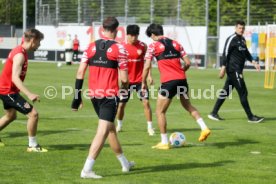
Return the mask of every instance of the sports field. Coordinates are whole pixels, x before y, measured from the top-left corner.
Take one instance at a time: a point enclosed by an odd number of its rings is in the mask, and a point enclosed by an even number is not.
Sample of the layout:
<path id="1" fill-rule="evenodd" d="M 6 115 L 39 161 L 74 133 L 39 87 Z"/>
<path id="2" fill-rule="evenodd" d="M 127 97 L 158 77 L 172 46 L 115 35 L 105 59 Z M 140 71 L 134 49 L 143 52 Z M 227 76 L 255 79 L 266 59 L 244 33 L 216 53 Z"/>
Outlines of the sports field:
<path id="1" fill-rule="evenodd" d="M 119 138 L 122 144 L 125 154 L 129 160 L 134 160 L 137 164 L 131 173 L 123 174 L 119 163 L 112 151 L 106 143 L 94 167 L 95 172 L 105 178 L 98 180 L 85 180 L 80 178 L 80 173 L 87 155 L 89 146 L 97 125 L 97 118 L 89 100 L 84 100 L 84 108 L 78 112 L 72 112 L 70 108 L 72 95 L 64 95 L 62 100 L 62 89 L 69 94 L 69 87 L 74 85 L 76 69 L 78 65 L 57 67 L 56 64 L 46 63 L 30 63 L 25 83 L 30 90 L 40 95 L 42 102 L 34 104 L 40 113 L 38 137 L 38 142 L 50 151 L 46 153 L 26 153 L 27 144 L 26 117 L 18 113 L 18 119 L 0 133 L 1 140 L 7 145 L 0 148 L 0 184 L 41 183 L 51 184 L 72 183 L 104 183 L 121 184 L 125 183 L 134 184 L 157 184 L 161 183 L 182 184 L 227 184 L 231 183 L 244 184 L 276 184 L 276 160 L 276 115 L 275 111 L 276 95 L 275 90 L 265 90 L 263 87 L 264 73 L 245 71 L 244 75 L 249 92 L 249 100 L 253 113 L 265 117 L 265 121 L 259 124 L 249 124 L 246 117 L 235 90 L 231 99 L 227 100 L 220 111 L 220 115 L 227 120 L 220 122 L 212 121 L 206 118 L 215 103 L 215 99 L 203 99 L 204 94 L 210 97 L 210 92 L 203 89 L 211 89 L 213 84 L 215 92 L 224 85 L 224 80 L 218 79 L 218 70 L 202 70 L 190 69 L 187 74 L 190 89 L 194 91 L 192 102 L 201 113 L 212 133 L 206 142 L 202 143 L 197 141 L 200 131 L 199 127 L 189 114 L 183 110 L 179 102 L 175 98 L 168 111 L 167 116 L 169 133 L 179 131 L 185 134 L 188 143 L 186 147 L 168 150 L 154 150 L 150 148 L 161 140 L 157 126 L 155 112 L 153 121 L 157 134 L 150 138 L 146 132 L 146 121 L 143 115 L 142 105 L 136 97 L 127 104 L 123 132 L 119 133 Z M 49 86 L 56 87 L 58 94 L 54 99 L 47 99 L 43 92 Z M 154 68 L 155 89 L 158 89 L 158 71 Z M 154 113 L 156 102 L 152 98 L 151 103 Z M 50 96 L 53 91 L 49 91 Z"/>

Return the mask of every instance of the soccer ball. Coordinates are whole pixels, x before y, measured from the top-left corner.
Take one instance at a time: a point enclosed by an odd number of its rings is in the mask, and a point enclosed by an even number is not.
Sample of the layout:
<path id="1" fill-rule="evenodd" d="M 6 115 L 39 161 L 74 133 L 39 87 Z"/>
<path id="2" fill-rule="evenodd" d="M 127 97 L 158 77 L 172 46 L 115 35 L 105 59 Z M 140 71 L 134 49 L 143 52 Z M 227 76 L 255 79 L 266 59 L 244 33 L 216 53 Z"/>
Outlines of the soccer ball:
<path id="1" fill-rule="evenodd" d="M 57 64 L 57 67 L 61 67 L 62 65 L 61 61 L 60 63 L 59 61 Z"/>
<path id="2" fill-rule="evenodd" d="M 170 144 L 174 147 L 180 147 L 184 145 L 186 141 L 185 135 L 183 133 L 179 132 L 175 132 L 171 134 L 169 140 L 170 140 Z"/>

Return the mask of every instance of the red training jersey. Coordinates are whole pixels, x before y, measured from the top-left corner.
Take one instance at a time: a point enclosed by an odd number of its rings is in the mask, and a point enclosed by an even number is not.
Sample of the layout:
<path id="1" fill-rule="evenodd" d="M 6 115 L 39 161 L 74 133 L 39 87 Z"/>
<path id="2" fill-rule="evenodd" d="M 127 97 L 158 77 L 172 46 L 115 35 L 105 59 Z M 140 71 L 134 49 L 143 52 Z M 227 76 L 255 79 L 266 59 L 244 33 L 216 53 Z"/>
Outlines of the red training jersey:
<path id="1" fill-rule="evenodd" d="M 97 48 L 96 42 L 90 43 L 88 47 L 84 52 L 81 61 L 82 62 L 89 64 L 89 95 L 93 97 L 101 97 L 99 98 L 105 97 L 118 96 L 119 85 L 118 84 L 118 68 L 121 70 L 128 70 L 127 61 L 127 57 L 125 49 L 122 44 L 116 42 L 110 39 L 105 38 L 102 40 L 108 41 L 115 42 L 115 43 L 110 46 L 105 53 L 103 52 L 96 52 Z M 101 55 L 97 60 L 93 59 L 93 58 L 97 53 Z M 107 60 L 101 59 L 107 57 Z M 112 67 L 108 66 L 112 65 Z"/>
<path id="2" fill-rule="evenodd" d="M 79 40 L 75 38 L 73 41 L 73 50 L 78 50 L 79 48 Z"/>
<path id="3" fill-rule="evenodd" d="M 173 58 L 171 59 L 163 59 L 158 61 L 158 67 L 160 74 L 160 79 L 161 83 L 162 83 L 173 80 L 177 80 L 186 79 L 185 71 L 183 69 L 181 65 L 180 58 Z M 150 44 L 147 50 L 145 58 L 147 60 L 152 60 L 154 56 L 155 57 L 159 55 L 166 50 L 164 45 L 158 41 L 157 41 Z M 180 57 L 182 58 L 186 56 L 187 55 L 184 49 L 181 44 L 180 45 L 177 41 L 173 40 L 172 42 L 174 49 L 180 52 Z M 165 38 L 167 37 L 163 37 L 161 39 Z"/>
<path id="4" fill-rule="evenodd" d="M 25 59 L 20 76 L 20 78 L 23 82 L 24 80 L 26 75 L 28 64 L 28 60 L 26 50 L 20 45 L 15 48 L 10 52 L 5 64 L 4 69 L 3 67 L 2 73 L 0 77 L 0 94 L 5 95 L 12 94 L 20 92 L 20 91 L 12 81 L 12 70 L 14 61 L 13 60 L 14 56 L 21 53 L 24 55 L 24 59 Z"/>
<path id="5" fill-rule="evenodd" d="M 141 83 L 142 81 L 142 74 L 144 66 L 144 59 L 146 51 L 146 44 L 138 40 L 136 43 L 132 44 L 125 43 L 123 44 L 126 50 L 127 55 L 128 67 L 129 82 L 132 83 Z"/>

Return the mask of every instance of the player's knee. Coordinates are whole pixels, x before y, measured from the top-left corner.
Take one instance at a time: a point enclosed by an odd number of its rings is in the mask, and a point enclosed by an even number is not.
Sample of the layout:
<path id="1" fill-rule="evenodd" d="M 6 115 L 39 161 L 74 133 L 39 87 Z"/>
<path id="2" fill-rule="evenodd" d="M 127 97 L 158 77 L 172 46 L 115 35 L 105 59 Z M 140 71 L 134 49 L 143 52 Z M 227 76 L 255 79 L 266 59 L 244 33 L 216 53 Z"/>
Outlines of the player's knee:
<path id="1" fill-rule="evenodd" d="M 147 100 L 143 100 L 143 104 L 145 109 L 149 110 L 150 108 L 149 101 Z"/>
<path id="2" fill-rule="evenodd" d="M 11 122 L 15 120 L 16 120 L 17 117 L 15 113 L 11 113 L 13 114 L 7 114 L 6 116 L 9 122 Z"/>
<path id="3" fill-rule="evenodd" d="M 38 119 L 39 115 L 39 113 L 34 109 L 28 114 L 30 118 L 34 119 Z"/>
<path id="4" fill-rule="evenodd" d="M 157 108 L 156 111 L 157 116 L 163 114 L 165 114 L 165 110 Z"/>

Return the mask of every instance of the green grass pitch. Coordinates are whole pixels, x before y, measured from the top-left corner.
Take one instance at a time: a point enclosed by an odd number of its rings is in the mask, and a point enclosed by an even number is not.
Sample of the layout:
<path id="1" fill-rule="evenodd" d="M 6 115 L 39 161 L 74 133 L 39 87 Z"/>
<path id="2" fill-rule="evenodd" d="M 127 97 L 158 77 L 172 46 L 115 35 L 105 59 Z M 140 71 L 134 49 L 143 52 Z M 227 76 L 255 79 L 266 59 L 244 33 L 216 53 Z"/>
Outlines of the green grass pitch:
<path id="1" fill-rule="evenodd" d="M 80 173 L 87 155 L 89 146 L 96 130 L 97 122 L 97 117 L 89 100 L 84 100 L 84 108 L 78 112 L 72 112 L 70 108 L 72 95 L 65 96 L 62 100 L 62 86 L 74 86 L 75 76 L 77 65 L 57 67 L 54 63 L 34 63 L 30 62 L 25 84 L 31 91 L 40 95 L 42 101 L 35 104 L 40 116 L 38 132 L 38 142 L 50 151 L 39 154 L 26 152 L 27 144 L 26 119 L 23 115 L 19 114 L 17 120 L 0 132 L 0 136 L 5 143 L 6 147 L 0 147 L 0 184 L 38 183 L 57 184 L 77 183 L 148 184 L 177 183 L 186 184 L 227 184 L 231 183 L 244 184 L 276 184 L 276 148 L 275 144 L 276 120 L 275 108 L 276 98 L 275 90 L 267 90 L 263 89 L 264 73 L 245 71 L 244 75 L 249 93 L 249 101 L 253 113 L 266 117 L 265 121 L 259 124 L 249 124 L 235 90 L 231 99 L 227 99 L 219 114 L 227 120 L 220 122 L 210 121 L 207 116 L 215 103 L 215 99 L 199 99 L 203 94 L 203 89 L 211 89 L 213 84 L 215 91 L 223 86 L 224 80 L 218 79 L 218 70 L 209 69 L 205 70 L 190 69 L 187 73 L 190 90 L 194 90 L 194 97 L 191 101 L 201 114 L 212 133 L 206 142 L 202 143 L 197 141 L 200 131 L 199 127 L 189 114 L 182 109 L 179 101 L 175 98 L 168 110 L 167 117 L 169 134 L 175 131 L 184 132 L 188 143 L 186 147 L 163 151 L 150 148 L 161 140 L 157 126 L 155 112 L 152 117 L 157 134 L 150 138 L 146 132 L 146 122 L 143 112 L 142 104 L 136 97 L 127 104 L 123 129 L 119 136 L 124 152 L 128 159 L 136 162 L 135 168 L 129 173 L 123 174 L 119 163 L 112 151 L 106 143 L 94 167 L 95 172 L 105 178 L 98 180 L 80 179 Z M 47 99 L 43 93 L 47 86 L 54 86 L 58 93 L 55 99 Z M 157 69 L 153 69 L 153 74 L 155 81 L 155 90 L 159 85 L 159 77 Z M 151 98 L 151 105 L 154 113 L 156 104 L 155 100 Z M 87 79 L 83 88 L 87 88 Z M 0 65 L 1 71 L 4 65 Z"/>

